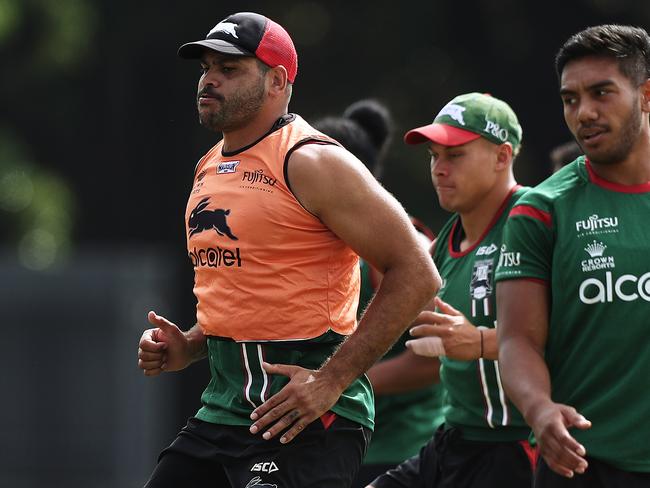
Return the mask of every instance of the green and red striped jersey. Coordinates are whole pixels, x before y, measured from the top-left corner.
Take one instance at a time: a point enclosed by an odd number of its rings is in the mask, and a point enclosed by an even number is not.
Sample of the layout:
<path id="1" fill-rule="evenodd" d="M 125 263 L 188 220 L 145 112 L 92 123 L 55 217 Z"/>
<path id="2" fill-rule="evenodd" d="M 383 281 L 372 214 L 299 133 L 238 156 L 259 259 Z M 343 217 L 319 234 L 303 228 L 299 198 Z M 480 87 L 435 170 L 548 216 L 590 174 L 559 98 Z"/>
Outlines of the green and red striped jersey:
<path id="1" fill-rule="evenodd" d="M 497 280 L 533 279 L 546 281 L 552 290 L 545 358 L 551 376 L 553 401 L 573 406 L 593 423 L 586 431 L 572 431 L 572 435 L 586 447 L 587 454 L 624 470 L 650 472 L 650 395 L 647 391 L 650 377 L 650 241 L 650 183 L 632 186 L 614 184 L 597 176 L 587 159 L 580 157 L 526 194 L 512 210 L 506 226 Z"/>
<path id="2" fill-rule="evenodd" d="M 443 280 L 443 284 L 438 294 L 441 299 L 463 313 L 473 325 L 489 329 L 496 328 L 496 300 L 494 277 L 501 245 L 503 227 L 510 209 L 527 189 L 515 187 L 505 200 L 481 238 L 471 247 L 461 252 L 457 250 L 463 237 L 459 216 L 455 215 L 445 224 L 438 237 L 434 254 L 435 263 Z M 465 439 L 490 442 L 523 440 L 527 438 L 530 432 L 521 415 L 506 397 L 501 383 L 498 361 L 483 359 L 464 361 L 441 357 L 441 380 L 446 391 L 445 420 L 447 424 L 460 428 Z"/>

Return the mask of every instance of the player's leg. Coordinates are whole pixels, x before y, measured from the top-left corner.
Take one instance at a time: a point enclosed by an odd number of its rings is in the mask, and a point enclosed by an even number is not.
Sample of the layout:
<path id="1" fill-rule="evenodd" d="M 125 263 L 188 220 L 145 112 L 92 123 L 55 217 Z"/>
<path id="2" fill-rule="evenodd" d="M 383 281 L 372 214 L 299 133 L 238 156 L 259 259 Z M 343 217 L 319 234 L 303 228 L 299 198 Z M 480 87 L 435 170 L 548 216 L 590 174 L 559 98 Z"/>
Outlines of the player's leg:
<path id="1" fill-rule="evenodd" d="M 188 488 L 200 488 L 216 486 L 230 487 L 230 483 L 222 466 L 222 459 L 219 455 L 219 451 L 206 433 L 212 430 L 217 430 L 218 426 L 191 417 L 168 448 L 163 450 L 158 458 L 158 464 L 146 484 L 144 488 L 173 488 L 181 486 Z"/>
<path id="2" fill-rule="evenodd" d="M 440 454 L 440 446 L 444 444 L 444 430 L 441 426 L 432 439 L 422 447 L 417 455 L 406 460 L 394 468 L 387 471 L 374 480 L 369 486 L 373 488 L 436 488 L 439 476 L 438 457 Z"/>
<path id="3" fill-rule="evenodd" d="M 377 478 L 395 467 L 395 463 L 373 463 L 371 464 L 362 464 L 356 477 L 352 485 L 352 488 L 364 488 Z"/>
<path id="4" fill-rule="evenodd" d="M 215 486 L 226 488 L 231 486 L 221 465 L 207 460 L 195 458 L 188 454 L 172 451 L 168 451 L 162 454 L 156 467 L 144 488 L 207 488 Z"/>
<path id="5" fill-rule="evenodd" d="M 239 457 L 236 461 L 225 466 L 226 471 L 234 486 L 275 486 L 285 488 L 304 488 L 308 487 L 329 488 L 346 488 L 350 486 L 365 454 L 370 435 L 369 430 L 350 420 L 329 414 L 330 423 L 316 420 L 288 444 L 283 445 L 276 439 L 265 441 L 258 436 L 253 437 L 258 441 Z"/>
<path id="6" fill-rule="evenodd" d="M 223 436 L 220 432 L 221 426 L 204 422 L 195 418 L 190 418 L 187 423 L 170 446 L 163 450 L 159 457 L 157 465 L 144 488 L 207 488 L 217 486 L 227 488 L 231 486 L 222 464 L 224 458 L 216 440 Z"/>
<path id="7" fill-rule="evenodd" d="M 520 442 L 489 442 L 469 441 L 457 438 L 449 442 L 444 459 L 441 460 L 441 478 L 440 487 L 449 488 L 531 488 L 533 481 L 535 459 L 531 458 Z"/>
<path id="8" fill-rule="evenodd" d="M 422 475 L 420 471 L 421 461 L 420 454 L 404 461 L 394 468 L 387 471 L 378 477 L 367 486 L 374 488 L 417 488 L 424 487 L 423 481 L 426 477 Z"/>

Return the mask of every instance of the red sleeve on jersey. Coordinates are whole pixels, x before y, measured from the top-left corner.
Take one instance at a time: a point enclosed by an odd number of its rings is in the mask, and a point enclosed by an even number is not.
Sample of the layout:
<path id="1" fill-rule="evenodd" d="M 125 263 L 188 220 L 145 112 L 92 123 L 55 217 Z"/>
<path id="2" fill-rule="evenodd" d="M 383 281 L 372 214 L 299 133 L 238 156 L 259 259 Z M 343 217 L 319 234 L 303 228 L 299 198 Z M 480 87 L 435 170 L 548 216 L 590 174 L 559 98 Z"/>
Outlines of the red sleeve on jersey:
<path id="1" fill-rule="evenodd" d="M 550 213 L 543 211 L 531 206 L 525 205 L 518 205 L 513 208 L 510 212 L 509 217 L 520 215 L 528 216 L 541 222 L 546 226 L 550 228 L 552 227 L 552 218 Z"/>

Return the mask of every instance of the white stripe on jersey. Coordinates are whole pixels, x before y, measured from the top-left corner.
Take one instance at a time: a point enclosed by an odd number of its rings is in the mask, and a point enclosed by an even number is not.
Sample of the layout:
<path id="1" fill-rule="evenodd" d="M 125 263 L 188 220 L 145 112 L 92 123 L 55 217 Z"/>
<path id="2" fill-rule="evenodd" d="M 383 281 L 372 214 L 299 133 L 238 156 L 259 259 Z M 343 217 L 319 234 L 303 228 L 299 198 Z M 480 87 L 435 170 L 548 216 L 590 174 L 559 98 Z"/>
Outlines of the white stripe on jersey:
<path id="1" fill-rule="evenodd" d="M 252 374 L 249 363 L 246 348 L 246 344 L 243 343 L 241 344 L 245 367 L 248 379 L 245 389 L 245 397 L 248 402 L 255 408 L 257 407 L 250 397 L 250 390 L 252 383 Z"/>
<path id="2" fill-rule="evenodd" d="M 263 361 L 264 363 L 262 352 L 262 347 L 260 343 L 257 346 L 261 372 L 263 377 L 263 384 L 261 389 L 260 398 L 262 404 L 265 400 L 266 389 L 268 384 L 268 376 L 262 365 Z"/>
<path id="3" fill-rule="evenodd" d="M 504 391 L 501 380 L 499 368 L 498 361 L 494 361 L 495 370 L 499 393 L 500 402 L 502 407 L 503 413 L 502 425 L 507 426 L 509 422 L 509 413 Z"/>
<path id="4" fill-rule="evenodd" d="M 491 428 L 495 428 L 492 421 L 493 409 L 491 401 L 489 395 L 488 387 L 486 379 L 485 370 L 484 359 L 479 357 L 479 364 L 481 381 L 484 398 L 486 402 L 487 407 L 486 420 L 488 424 Z"/>

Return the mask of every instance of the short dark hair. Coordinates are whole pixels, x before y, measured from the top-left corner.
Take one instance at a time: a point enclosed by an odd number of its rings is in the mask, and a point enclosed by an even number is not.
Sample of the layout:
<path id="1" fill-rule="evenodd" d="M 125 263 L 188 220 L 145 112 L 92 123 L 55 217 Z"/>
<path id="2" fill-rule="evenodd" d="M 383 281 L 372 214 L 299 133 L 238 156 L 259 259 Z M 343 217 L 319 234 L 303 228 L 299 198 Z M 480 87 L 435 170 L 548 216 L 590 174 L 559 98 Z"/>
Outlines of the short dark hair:
<path id="1" fill-rule="evenodd" d="M 570 61 L 588 56 L 612 57 L 618 59 L 620 72 L 638 86 L 650 77 L 650 35 L 642 28 L 624 25 L 608 24 L 588 28 L 571 36 L 560 49 L 555 58 L 556 71 L 559 79 L 566 64 Z"/>
<path id="2" fill-rule="evenodd" d="M 271 67 L 260 60 L 256 58 L 255 59 L 258 65 L 258 69 L 261 74 L 261 75 L 265 75 L 270 71 Z"/>

